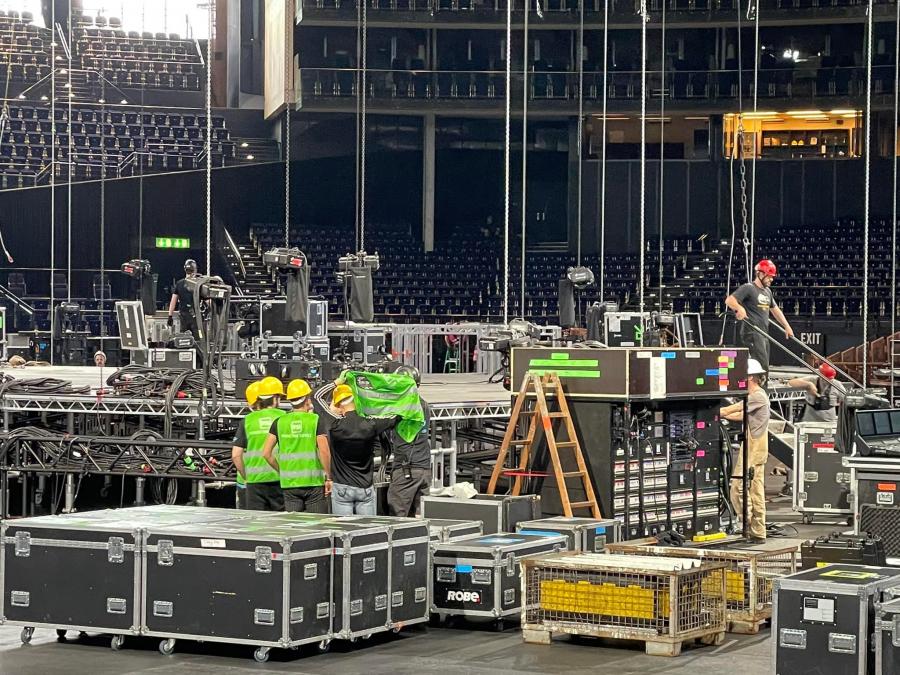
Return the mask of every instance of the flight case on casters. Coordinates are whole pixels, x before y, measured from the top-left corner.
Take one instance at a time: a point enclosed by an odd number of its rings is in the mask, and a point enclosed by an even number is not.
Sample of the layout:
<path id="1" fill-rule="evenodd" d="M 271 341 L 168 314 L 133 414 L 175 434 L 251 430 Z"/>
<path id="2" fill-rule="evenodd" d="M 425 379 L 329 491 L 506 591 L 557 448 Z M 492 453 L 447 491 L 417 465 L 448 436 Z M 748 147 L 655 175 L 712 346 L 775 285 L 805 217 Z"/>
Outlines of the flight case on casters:
<path id="1" fill-rule="evenodd" d="M 564 535 L 553 536 L 495 533 L 467 540 L 435 544 L 433 553 L 432 602 L 431 612 L 442 618 L 454 616 L 493 618 L 501 629 L 504 617 L 519 615 L 523 608 L 519 560 L 528 556 L 567 549 L 568 540 Z"/>
<path id="2" fill-rule="evenodd" d="M 0 554 L 0 623 L 23 626 L 22 642 L 30 642 L 35 627 L 56 629 L 61 638 L 68 629 L 113 634 L 111 647 L 121 647 L 125 635 L 138 635 L 141 626 L 140 595 L 142 530 L 151 523 L 213 522 L 236 517 L 233 510 L 186 507 L 138 507 L 132 508 L 17 519 L 0 523 L 0 541 L 3 545 Z"/>
<path id="3" fill-rule="evenodd" d="M 892 675 L 900 672 L 900 598 L 896 598 L 877 606 L 877 619 L 875 629 L 875 675 Z"/>
<path id="4" fill-rule="evenodd" d="M 538 520 L 518 522 L 516 531 L 523 534 L 535 534 L 543 536 L 552 535 L 565 535 L 568 539 L 568 549 L 572 551 L 579 551 L 591 553 L 603 553 L 607 543 L 615 543 L 621 541 L 621 522 L 613 519 L 599 519 L 571 517 L 555 517 Z"/>
<path id="5" fill-rule="evenodd" d="M 842 465 L 843 454 L 837 451 L 835 444 L 836 425 L 818 422 L 804 422 L 795 425 L 795 456 L 793 500 L 793 510 L 802 513 L 804 522 L 812 522 L 815 516 L 838 518 L 842 520 L 851 516 L 852 512 L 850 501 L 850 470 Z"/>
<path id="6" fill-rule="evenodd" d="M 428 622 L 430 616 L 428 598 L 428 582 L 431 575 L 429 526 L 425 520 L 412 518 L 355 516 L 341 517 L 340 522 L 379 527 L 387 527 L 390 535 L 390 564 L 388 570 L 388 583 L 390 602 L 388 622 L 393 630 L 398 631 L 405 625 Z"/>
<path id="7" fill-rule="evenodd" d="M 874 661 L 870 646 L 875 627 L 874 604 L 881 600 L 881 593 L 886 589 L 900 585 L 900 569 L 840 564 L 832 564 L 776 579 L 772 623 L 776 675 L 810 675 L 824 673 L 831 675 L 866 675 L 874 672 Z"/>
<path id="8" fill-rule="evenodd" d="M 271 647 L 287 648 L 313 642 L 326 648 L 332 636 L 332 535 L 328 532 L 296 528 L 280 522 L 265 523 L 252 519 L 238 520 L 201 525 L 193 524 L 147 529 L 144 553 L 143 610 L 143 635 L 163 638 L 159 650 L 165 654 L 171 653 L 177 639 L 249 644 L 257 647 L 254 657 L 261 662 L 266 661 Z"/>

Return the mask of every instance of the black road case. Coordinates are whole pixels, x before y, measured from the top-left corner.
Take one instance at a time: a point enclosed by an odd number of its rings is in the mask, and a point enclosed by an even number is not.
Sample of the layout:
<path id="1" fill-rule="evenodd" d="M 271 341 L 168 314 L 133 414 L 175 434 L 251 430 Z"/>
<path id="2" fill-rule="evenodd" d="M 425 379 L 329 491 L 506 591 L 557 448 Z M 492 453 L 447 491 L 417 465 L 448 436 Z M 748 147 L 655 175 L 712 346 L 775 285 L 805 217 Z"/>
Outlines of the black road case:
<path id="1" fill-rule="evenodd" d="M 348 522 L 344 519 L 326 515 L 301 513 L 267 513 L 259 517 L 267 522 L 284 522 L 299 530 L 303 529 L 330 532 L 334 540 L 333 588 L 334 620 L 333 624 L 334 638 L 353 640 L 389 630 L 393 627 L 389 621 L 390 575 L 390 528 L 386 525 Z"/>
<path id="2" fill-rule="evenodd" d="M 900 599 L 894 599 L 880 605 L 877 609 L 878 617 L 876 622 L 875 643 L 875 674 L 880 675 L 894 675 L 900 672 Z"/>
<path id="3" fill-rule="evenodd" d="M 345 516 L 338 521 L 377 527 L 387 527 L 390 538 L 390 563 L 388 571 L 388 583 L 390 602 L 388 621 L 392 629 L 398 629 L 404 625 L 427 622 L 430 616 L 428 598 L 428 582 L 431 574 L 430 557 L 430 538 L 428 525 L 423 519 L 373 516 Z"/>
<path id="4" fill-rule="evenodd" d="M 422 498 L 422 517 L 428 519 L 434 518 L 482 521 L 484 535 L 500 532 L 514 532 L 518 522 L 537 519 L 541 517 L 540 495 L 509 496 L 476 494 L 472 499 L 463 499 L 451 497 L 426 496 Z"/>
<path id="5" fill-rule="evenodd" d="M 855 565 L 882 566 L 886 565 L 885 547 L 880 537 L 874 536 L 833 533 L 829 535 L 823 535 L 812 541 L 806 541 L 801 546 L 801 553 L 802 569 L 810 569 L 830 563 L 837 563 Z"/>
<path id="6" fill-rule="evenodd" d="M 900 570 L 892 568 L 835 564 L 799 572 L 776 580 L 772 622 L 775 668 L 776 675 L 853 675 L 874 673 L 874 659 L 870 647 L 875 625 L 875 603 L 880 601 L 883 589 L 900 585 Z"/>
<path id="7" fill-rule="evenodd" d="M 805 422 L 796 424 L 795 435 L 795 464 L 793 499 L 795 510 L 803 513 L 805 522 L 812 522 L 815 515 L 836 516 L 844 518 L 852 514 L 850 499 L 850 470 L 842 465 L 843 454 L 836 449 L 835 440 L 835 425 L 819 422 Z"/>
<path id="8" fill-rule="evenodd" d="M 567 537 L 569 550 L 593 553 L 602 553 L 607 543 L 613 543 L 621 541 L 621 523 L 614 519 L 600 519 L 569 517 L 554 517 L 533 521 L 524 521 L 517 524 L 517 532 L 524 534 L 532 534 L 544 536 L 551 535 L 563 535 Z"/>
<path id="9" fill-rule="evenodd" d="M 141 507 L 10 520 L 0 524 L 0 540 L 4 544 L 0 553 L 0 583 L 3 591 L 0 600 L 1 623 L 24 626 L 22 640 L 29 643 L 35 627 L 98 632 L 114 634 L 112 647 L 121 647 L 123 635 L 139 633 L 141 626 L 140 597 L 142 530 L 152 523 L 215 522 L 235 517 L 235 511 L 189 507 Z"/>
<path id="10" fill-rule="evenodd" d="M 432 601 L 431 612 L 441 617 L 456 616 L 489 618 L 500 621 L 505 617 L 521 614 L 522 608 L 519 560 L 528 556 L 567 549 L 566 536 L 547 536 L 520 534 L 496 533 L 457 542 L 435 544 L 433 554 Z"/>
<path id="11" fill-rule="evenodd" d="M 483 535 L 483 525 L 481 521 L 471 521 L 432 518 L 427 520 L 432 543 L 443 543 L 452 542 L 479 536 Z"/>
<path id="12" fill-rule="evenodd" d="M 332 535 L 328 532 L 297 528 L 288 524 L 249 518 L 217 523 L 147 528 L 144 550 L 143 615 L 143 635 L 165 638 L 160 645 L 162 653 L 171 653 L 177 638 L 256 645 L 255 659 L 266 661 L 270 647 L 287 648 L 315 641 L 327 646 L 332 634 Z"/>

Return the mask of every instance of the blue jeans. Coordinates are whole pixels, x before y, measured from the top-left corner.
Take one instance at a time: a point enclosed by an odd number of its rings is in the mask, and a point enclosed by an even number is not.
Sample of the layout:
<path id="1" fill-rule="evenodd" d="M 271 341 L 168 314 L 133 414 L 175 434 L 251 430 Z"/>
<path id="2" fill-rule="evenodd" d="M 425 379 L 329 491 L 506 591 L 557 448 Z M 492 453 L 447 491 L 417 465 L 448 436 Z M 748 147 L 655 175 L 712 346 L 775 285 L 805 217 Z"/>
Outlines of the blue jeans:
<path id="1" fill-rule="evenodd" d="M 332 514 L 337 515 L 359 515 L 372 516 L 376 515 L 375 492 L 374 487 L 361 488 L 334 483 L 332 487 Z"/>

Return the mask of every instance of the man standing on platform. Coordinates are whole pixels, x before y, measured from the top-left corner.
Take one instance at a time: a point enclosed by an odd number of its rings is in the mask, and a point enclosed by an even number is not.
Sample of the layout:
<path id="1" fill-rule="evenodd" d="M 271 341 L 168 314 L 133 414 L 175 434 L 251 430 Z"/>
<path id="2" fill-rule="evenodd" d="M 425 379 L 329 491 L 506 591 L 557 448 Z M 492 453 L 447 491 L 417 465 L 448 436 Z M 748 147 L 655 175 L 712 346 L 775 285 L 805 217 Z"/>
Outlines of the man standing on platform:
<path id="1" fill-rule="evenodd" d="M 765 467 L 768 460 L 768 426 L 770 418 L 770 405 L 768 396 L 761 383 L 766 372 L 760 363 L 752 357 L 748 361 L 748 397 L 746 403 L 748 415 L 748 461 L 749 523 L 752 543 L 763 543 L 766 538 Z M 732 506 L 740 516 L 743 512 L 743 451 L 739 448 L 731 480 L 730 495 Z M 743 422 L 743 401 L 738 402 L 720 409 L 720 415 L 729 421 Z"/>
<path id="2" fill-rule="evenodd" d="M 185 277 L 177 281 L 170 302 L 168 310 L 168 326 L 173 327 L 173 317 L 176 306 L 179 311 L 180 321 L 180 328 L 182 332 L 190 332 L 199 346 L 199 334 L 197 313 L 200 309 L 194 306 L 194 294 L 186 281 L 198 275 L 198 267 L 196 261 L 192 259 L 187 259 L 184 264 Z"/>
<path id="3" fill-rule="evenodd" d="M 755 281 L 743 284 L 727 297 L 725 301 L 726 306 L 734 312 L 738 321 L 747 323 L 741 326 L 740 334 L 742 344 L 750 351 L 750 357 L 757 360 L 761 365 L 765 373 L 768 373 L 770 362 L 770 348 L 768 334 L 769 317 L 771 313 L 784 329 L 788 338 L 793 337 L 794 333 L 785 316 L 775 302 L 771 286 L 777 274 L 777 268 L 771 260 L 763 259 L 755 267 Z"/>
<path id="4" fill-rule="evenodd" d="M 267 377 L 259 382 L 258 397 L 259 409 L 248 414 L 240 426 L 233 442 L 232 459 L 239 475 L 245 478 L 247 486 L 247 508 L 252 510 L 273 511 L 284 511 L 284 500 L 278 473 L 266 461 L 263 455 L 265 442 L 273 423 L 285 413 L 277 408 L 284 393 L 283 385 L 277 378 Z"/>
<path id="5" fill-rule="evenodd" d="M 286 511 L 299 512 L 329 513 L 328 496 L 331 490 L 330 473 L 330 451 L 323 426 L 318 415 L 314 413 L 311 398 L 312 389 L 305 380 L 297 379 L 290 382 L 287 389 L 287 398 L 291 403 L 293 410 L 275 420 L 270 429 L 263 451 L 263 455 L 267 463 L 278 472 Z"/>

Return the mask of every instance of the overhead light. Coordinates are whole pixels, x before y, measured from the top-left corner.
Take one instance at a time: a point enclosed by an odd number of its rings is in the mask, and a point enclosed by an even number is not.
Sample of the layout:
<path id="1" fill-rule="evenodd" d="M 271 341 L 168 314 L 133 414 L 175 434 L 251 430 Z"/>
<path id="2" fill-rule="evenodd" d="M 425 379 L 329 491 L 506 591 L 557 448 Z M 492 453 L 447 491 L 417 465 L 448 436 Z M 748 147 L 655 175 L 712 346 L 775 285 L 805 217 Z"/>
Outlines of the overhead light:
<path id="1" fill-rule="evenodd" d="M 64 88 L 70 88 L 71 84 L 67 82 L 68 83 L 64 83 Z"/>
<path id="2" fill-rule="evenodd" d="M 242 142 L 240 147 L 244 148 L 248 147 L 248 143 L 246 142 Z"/>
<path id="3" fill-rule="evenodd" d="M 64 75 L 67 74 L 67 70 L 65 69 L 61 69 L 59 73 Z"/>
<path id="4" fill-rule="evenodd" d="M 852 109 L 835 109 L 828 112 L 833 115 L 849 115 L 851 114 L 855 116 L 859 111 Z"/>
<path id="5" fill-rule="evenodd" d="M 20 94 L 18 97 L 20 100 L 24 100 L 26 98 L 24 94 Z"/>
<path id="6" fill-rule="evenodd" d="M 792 116 L 799 116 L 803 117 L 813 115 L 820 115 L 824 113 L 820 110 L 797 110 L 793 111 L 789 111 L 785 114 Z"/>
<path id="7" fill-rule="evenodd" d="M 123 105 L 125 105 L 127 104 L 127 100 L 123 99 L 119 102 Z"/>
<path id="8" fill-rule="evenodd" d="M 104 104 L 106 102 L 105 99 L 101 98 L 97 101 L 101 104 Z"/>
<path id="9" fill-rule="evenodd" d="M 254 155 L 250 154 L 249 153 L 246 157 L 247 160 L 253 160 L 255 159 Z"/>
<path id="10" fill-rule="evenodd" d="M 841 117 L 846 118 L 854 118 L 858 117 L 858 113 L 849 113 L 841 115 Z"/>
<path id="11" fill-rule="evenodd" d="M 769 117 L 773 116 L 777 116 L 779 113 L 772 111 L 758 111 L 754 112 L 750 112 L 742 114 L 746 118 Z"/>
<path id="12" fill-rule="evenodd" d="M 48 97 L 46 95 L 42 95 L 39 100 L 46 101 L 48 100 Z"/>

